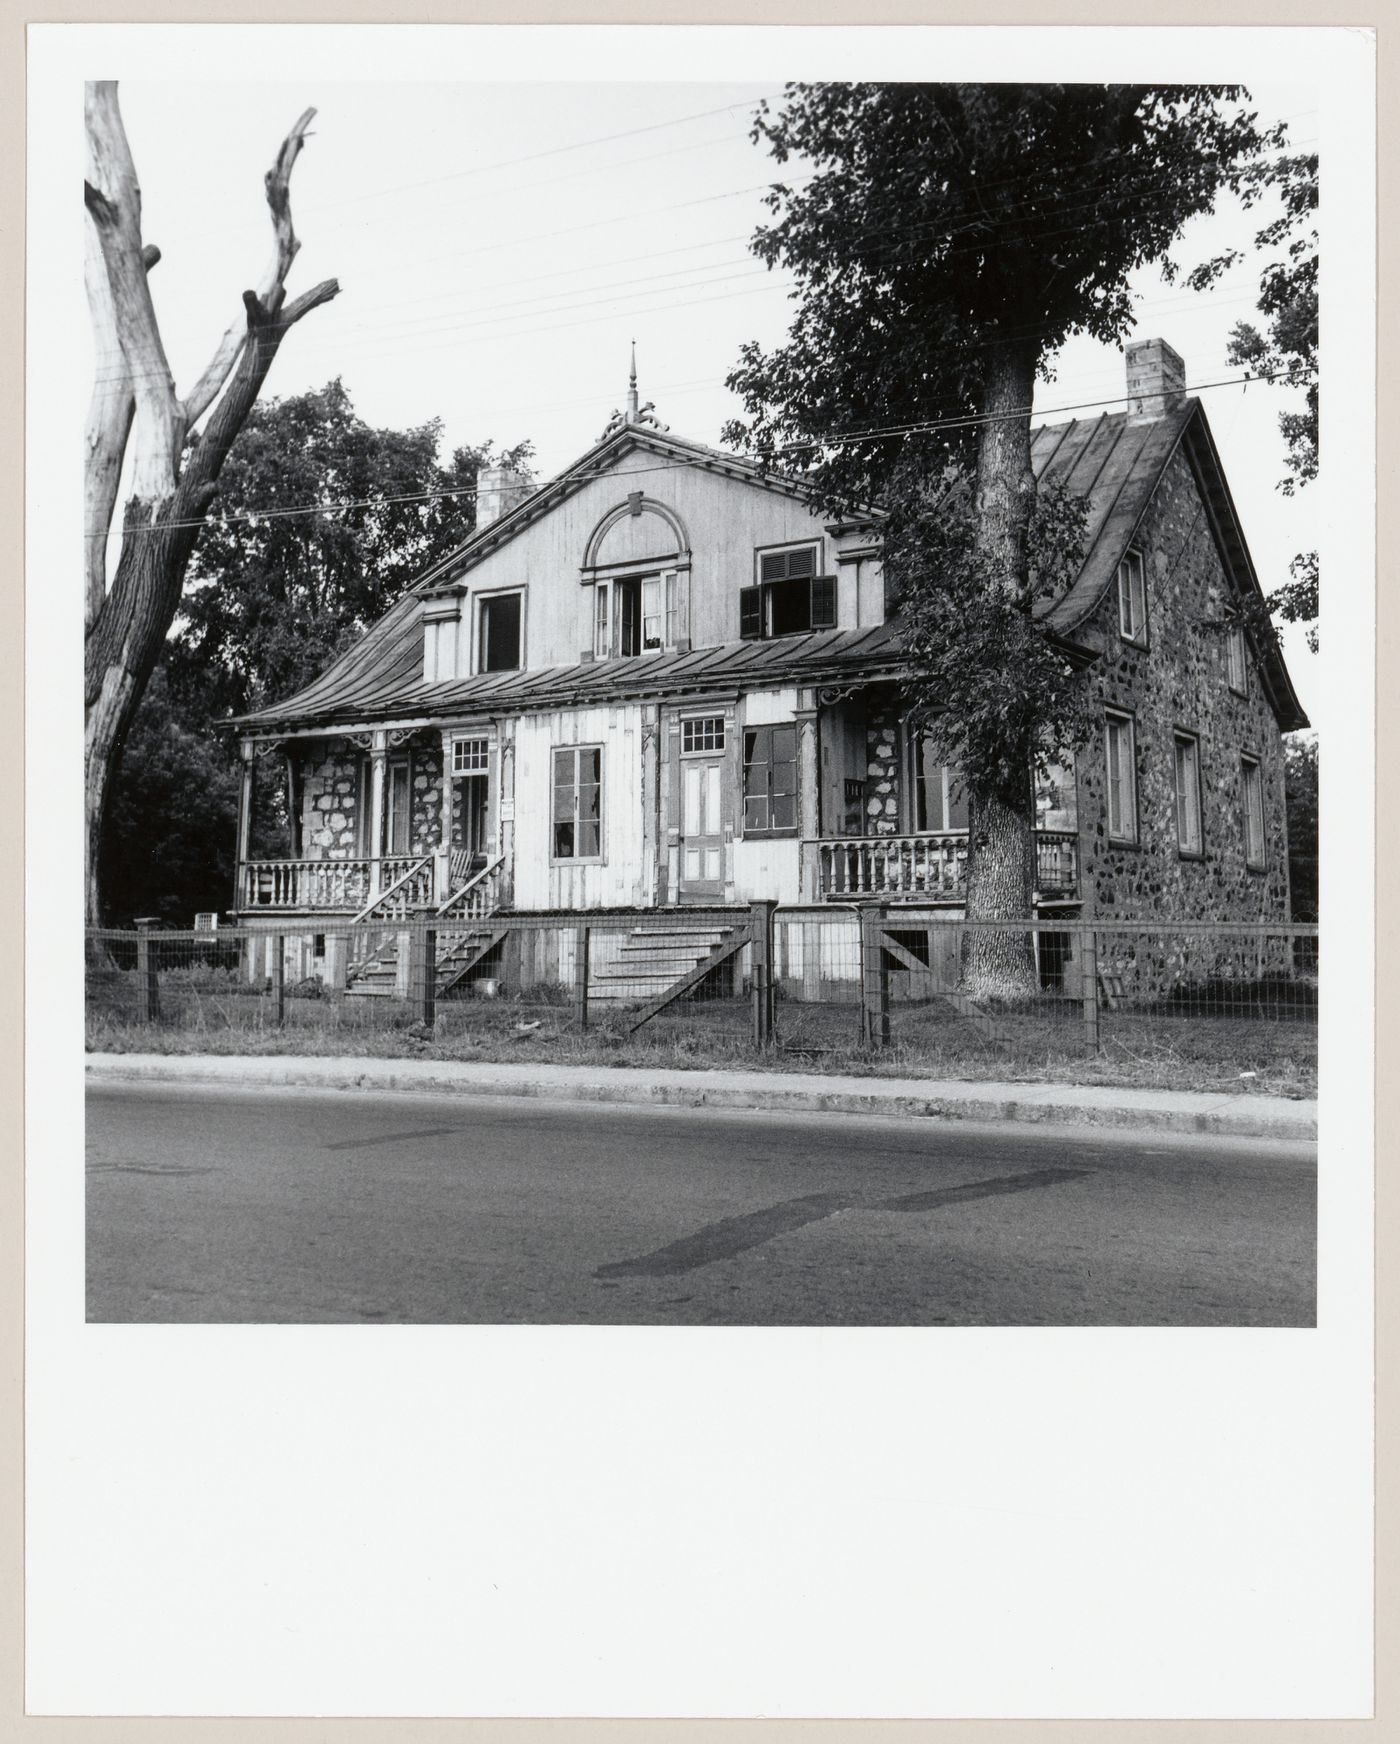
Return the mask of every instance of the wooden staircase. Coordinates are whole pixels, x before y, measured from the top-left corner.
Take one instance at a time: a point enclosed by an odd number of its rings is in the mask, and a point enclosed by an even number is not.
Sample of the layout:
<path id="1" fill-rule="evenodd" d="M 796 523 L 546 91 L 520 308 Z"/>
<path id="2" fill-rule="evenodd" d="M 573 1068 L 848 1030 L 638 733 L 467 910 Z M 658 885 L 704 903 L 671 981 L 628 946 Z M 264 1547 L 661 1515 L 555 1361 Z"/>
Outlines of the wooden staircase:
<path id="1" fill-rule="evenodd" d="M 420 901 L 415 912 L 420 920 L 431 914 L 437 922 L 435 992 L 439 998 L 458 986 L 505 938 L 507 929 L 493 923 L 502 859 L 499 855 L 474 872 L 466 856 L 454 850 L 451 867 L 452 892 L 433 912 Z M 398 932 L 386 933 L 372 953 L 350 969 L 345 990 L 347 997 L 401 997 Z M 405 913 L 402 905 L 396 909 L 385 900 L 392 897 L 398 886 L 363 911 L 357 920 Z"/>
<path id="2" fill-rule="evenodd" d="M 606 933 L 595 932 L 589 978 L 589 1000 L 634 1004 L 649 1003 L 684 979 L 694 975 L 725 947 L 739 927 L 726 925 L 709 926 L 678 923 L 670 926 L 636 927 L 613 949 L 605 947 Z"/>
<path id="3" fill-rule="evenodd" d="M 506 937 L 507 928 L 492 925 L 489 918 L 462 930 L 438 931 L 435 984 L 437 997 L 441 998 L 459 985 Z M 400 997 L 398 940 L 395 936 L 382 945 L 373 955 L 351 969 L 345 990 L 347 997 Z"/>

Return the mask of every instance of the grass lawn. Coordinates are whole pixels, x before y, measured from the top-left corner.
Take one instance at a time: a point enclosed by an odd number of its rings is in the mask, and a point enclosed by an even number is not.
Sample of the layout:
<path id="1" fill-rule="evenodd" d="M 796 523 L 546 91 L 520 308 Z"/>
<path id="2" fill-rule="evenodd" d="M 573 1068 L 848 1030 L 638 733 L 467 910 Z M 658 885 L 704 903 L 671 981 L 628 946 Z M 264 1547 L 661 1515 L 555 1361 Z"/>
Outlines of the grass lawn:
<path id="1" fill-rule="evenodd" d="M 775 1045 L 760 1050 L 751 1043 L 751 1008 L 747 999 L 726 998 L 677 1004 L 630 1036 L 622 1008 L 598 1004 L 581 1031 L 568 996 L 443 1000 L 431 1036 L 415 1024 L 410 1008 L 396 1000 L 287 996 L 285 1022 L 277 1025 L 269 998 L 234 981 L 207 986 L 162 976 L 160 1022 L 148 1025 L 136 1022 L 131 976 L 90 979 L 86 1044 L 91 1051 L 235 1054 L 298 1054 L 686 1068 L 726 1067 L 962 1080 L 988 1080 L 1272 1094 L 1304 1099 L 1316 1096 L 1316 1013 L 1284 1013 L 1267 1006 L 1218 1012 L 1166 1008 L 1149 1012 L 1102 1010 L 1099 1050 L 1087 1052 L 1078 1003 L 1048 996 L 1025 1010 L 967 1016 L 943 999 L 891 1004 L 891 1045 L 876 1050 L 862 1045 L 858 1005 L 778 1000 Z"/>

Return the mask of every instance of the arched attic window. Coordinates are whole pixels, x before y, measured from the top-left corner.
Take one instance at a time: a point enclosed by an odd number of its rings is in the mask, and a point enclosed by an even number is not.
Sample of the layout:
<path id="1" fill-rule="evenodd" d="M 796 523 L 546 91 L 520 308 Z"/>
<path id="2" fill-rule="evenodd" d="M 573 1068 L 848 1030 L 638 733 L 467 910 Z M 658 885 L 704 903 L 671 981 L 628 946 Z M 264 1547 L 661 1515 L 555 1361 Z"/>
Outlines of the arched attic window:
<path id="1" fill-rule="evenodd" d="M 636 490 L 601 518 L 589 538 L 581 567 L 582 596 L 581 645 L 583 660 L 636 656 L 651 652 L 689 650 L 689 537 L 678 515 L 669 507 Z"/>

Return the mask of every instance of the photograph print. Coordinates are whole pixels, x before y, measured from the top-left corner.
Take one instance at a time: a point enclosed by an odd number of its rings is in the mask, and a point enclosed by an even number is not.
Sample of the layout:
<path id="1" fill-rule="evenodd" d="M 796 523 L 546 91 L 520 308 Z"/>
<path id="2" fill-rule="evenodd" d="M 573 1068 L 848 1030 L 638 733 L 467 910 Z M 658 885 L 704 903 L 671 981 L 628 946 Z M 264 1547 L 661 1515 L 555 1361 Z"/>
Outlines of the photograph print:
<path id="1" fill-rule="evenodd" d="M 86 1315 L 89 1322 L 811 1327 L 1296 1327 L 1317 1324 L 1319 107 L 1308 85 L 841 82 L 208 83 L 155 79 L 88 82 L 83 113 L 91 396 L 85 438 Z"/>

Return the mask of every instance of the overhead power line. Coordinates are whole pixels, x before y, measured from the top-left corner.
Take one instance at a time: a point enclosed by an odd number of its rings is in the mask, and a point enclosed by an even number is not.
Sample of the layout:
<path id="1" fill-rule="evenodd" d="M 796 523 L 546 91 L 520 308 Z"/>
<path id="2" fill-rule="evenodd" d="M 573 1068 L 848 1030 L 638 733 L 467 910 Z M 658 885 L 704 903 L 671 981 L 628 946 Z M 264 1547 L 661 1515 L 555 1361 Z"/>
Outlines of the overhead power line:
<path id="1" fill-rule="evenodd" d="M 145 534 L 200 527 L 251 523 L 291 517 L 332 514 L 359 508 L 373 508 L 443 500 L 472 499 L 479 493 L 477 485 L 418 492 L 208 515 L 197 519 L 162 521 L 133 530 Z M 977 428 L 1034 414 L 1032 407 L 1021 407 L 1003 413 L 967 414 L 953 418 L 919 421 L 783 444 L 775 451 L 775 458 L 851 444 L 894 439 L 944 430 Z M 1192 394 L 1237 385 L 1268 381 L 1292 375 L 1291 371 L 1274 371 L 1221 379 L 1192 387 Z M 1125 394 L 1044 409 L 1040 416 L 1051 417 L 1123 404 L 1133 397 Z M 697 463 L 692 459 L 628 469 L 628 478 L 685 469 Z M 571 469 L 535 486 L 535 490 L 545 490 L 567 479 Z M 86 532 L 87 539 L 126 536 L 113 529 Z"/>

